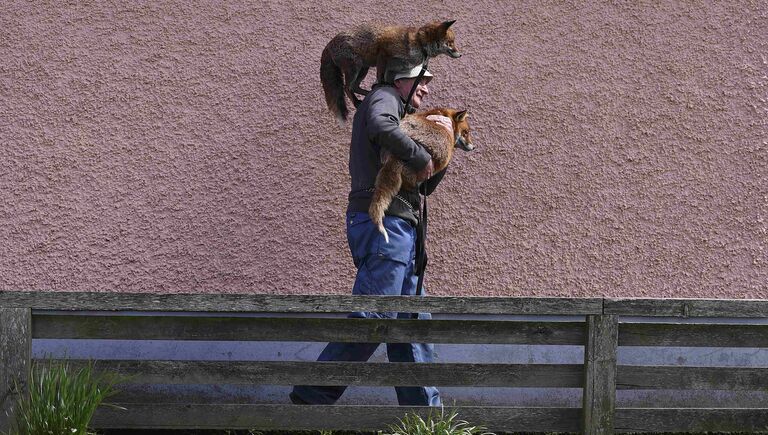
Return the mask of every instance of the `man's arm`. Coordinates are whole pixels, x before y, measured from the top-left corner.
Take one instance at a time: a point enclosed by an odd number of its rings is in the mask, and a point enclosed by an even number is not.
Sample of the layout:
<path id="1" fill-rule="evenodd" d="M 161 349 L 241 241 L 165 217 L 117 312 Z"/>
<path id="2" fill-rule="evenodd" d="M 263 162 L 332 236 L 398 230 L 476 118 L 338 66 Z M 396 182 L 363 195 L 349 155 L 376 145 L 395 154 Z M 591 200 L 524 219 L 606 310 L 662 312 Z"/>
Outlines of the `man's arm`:
<path id="1" fill-rule="evenodd" d="M 401 161 L 415 173 L 425 172 L 423 178 L 427 178 L 432 175 L 429 169 L 431 158 L 428 152 L 409 137 L 399 128 L 399 102 L 397 97 L 384 92 L 372 96 L 376 99 L 370 103 L 368 112 L 367 129 L 370 141 L 377 143 Z"/>

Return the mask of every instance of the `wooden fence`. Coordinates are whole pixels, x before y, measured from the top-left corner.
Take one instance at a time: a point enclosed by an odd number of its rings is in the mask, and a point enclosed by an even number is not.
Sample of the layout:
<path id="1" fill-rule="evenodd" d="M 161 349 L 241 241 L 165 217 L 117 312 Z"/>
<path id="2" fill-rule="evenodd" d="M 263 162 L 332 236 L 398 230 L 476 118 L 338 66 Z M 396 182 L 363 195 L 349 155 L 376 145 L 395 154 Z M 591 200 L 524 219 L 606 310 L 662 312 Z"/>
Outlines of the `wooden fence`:
<path id="1" fill-rule="evenodd" d="M 97 366 L 102 370 L 127 375 L 137 384 L 360 385 L 376 386 L 413 385 L 504 387 L 584 388 L 582 408 L 538 407 L 459 406 L 460 417 L 497 431 L 610 433 L 619 432 L 768 431 L 768 409 L 746 408 L 615 408 L 616 389 L 761 390 L 768 388 L 768 368 L 640 366 L 617 365 L 618 346 L 768 347 L 768 325 L 739 325 L 692 323 L 631 323 L 620 319 L 625 316 L 768 318 L 768 301 L 736 300 L 681 300 L 574 298 L 514 298 L 303 296 L 242 295 L 0 292 L 0 430 L 6 430 L 9 419 L 5 416 L 26 387 L 33 339 L 61 339 L 400 342 L 565 345 L 584 345 L 584 364 L 473 364 L 457 363 L 245 362 L 101 360 Z M 426 415 L 431 408 L 387 406 L 159 403 L 147 396 L 142 403 L 125 404 L 127 410 L 99 409 L 92 426 L 103 429 L 113 428 L 330 429 L 363 430 L 384 429 L 410 410 Z M 340 313 L 355 311 L 387 311 L 465 314 L 581 316 L 578 321 L 440 320 L 385 320 L 307 317 L 242 317 L 236 313 Z M 192 312 L 199 316 L 155 316 L 117 315 L 119 311 Z M 51 310 L 66 310 L 68 315 L 52 315 Z M 14 390 L 14 379 L 20 383 L 22 392 Z M 84 361 L 69 360 L 75 366 Z"/>

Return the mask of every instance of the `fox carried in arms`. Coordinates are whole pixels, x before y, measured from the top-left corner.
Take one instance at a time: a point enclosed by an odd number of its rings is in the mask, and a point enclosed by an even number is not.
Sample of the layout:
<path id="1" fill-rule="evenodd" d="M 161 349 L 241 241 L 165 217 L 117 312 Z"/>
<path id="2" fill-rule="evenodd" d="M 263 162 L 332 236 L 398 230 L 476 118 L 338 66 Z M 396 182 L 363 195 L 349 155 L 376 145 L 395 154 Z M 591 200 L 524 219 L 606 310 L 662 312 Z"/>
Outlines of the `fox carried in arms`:
<path id="1" fill-rule="evenodd" d="M 461 111 L 444 108 L 437 108 L 406 116 L 400 123 L 400 128 L 410 137 L 421 144 L 431 156 L 434 166 L 434 173 L 439 172 L 446 168 L 452 158 L 455 147 L 471 152 L 475 147 L 472 143 L 469 124 L 467 120 L 467 110 Z M 385 212 L 396 195 L 402 187 L 414 191 L 418 185 L 416 175 L 401 160 L 390 154 L 386 154 L 383 158 L 383 165 L 376 177 L 373 195 L 369 208 L 369 215 L 372 221 L 384 236 L 386 243 L 389 243 L 389 238 L 383 223 Z M 451 118 L 453 126 L 452 136 L 446 129 L 432 121 L 425 118 L 430 115 L 442 115 Z"/>
<path id="2" fill-rule="evenodd" d="M 349 31 L 339 33 L 329 42 L 322 53 L 321 62 L 321 80 L 328 108 L 340 122 L 344 122 L 348 115 L 345 93 L 357 108 L 361 102 L 355 94 L 367 95 L 369 91 L 359 87 L 371 66 L 376 67 L 378 84 L 386 81 L 385 71 L 410 69 L 424 63 L 428 59 L 444 53 L 455 59 L 461 56 L 454 43 L 455 37 L 450 27 L 456 20 L 441 22 L 434 22 L 421 27 L 383 26 L 372 24 L 361 25 Z"/>

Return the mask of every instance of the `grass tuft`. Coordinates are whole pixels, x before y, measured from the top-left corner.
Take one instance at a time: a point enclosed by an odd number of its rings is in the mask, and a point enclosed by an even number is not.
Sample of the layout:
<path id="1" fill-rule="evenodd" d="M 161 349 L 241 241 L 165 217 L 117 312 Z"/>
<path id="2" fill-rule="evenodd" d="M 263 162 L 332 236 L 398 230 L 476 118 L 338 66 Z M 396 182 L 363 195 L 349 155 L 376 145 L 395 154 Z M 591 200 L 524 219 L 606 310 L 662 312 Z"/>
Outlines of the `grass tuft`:
<path id="1" fill-rule="evenodd" d="M 439 414 L 430 411 L 426 419 L 417 414 L 413 413 L 406 414 L 404 418 L 399 420 L 401 424 L 389 427 L 391 433 L 383 435 L 495 435 L 487 431 L 485 427 L 479 426 L 473 426 L 465 420 L 458 419 L 458 413 L 452 410 L 447 416 L 445 410 L 441 407 Z"/>
<path id="2" fill-rule="evenodd" d="M 89 435 L 87 428 L 96 409 L 102 404 L 103 400 L 117 393 L 113 386 L 120 381 L 117 376 L 102 374 L 98 375 L 94 374 L 94 363 L 90 362 L 84 367 L 74 371 L 66 363 L 50 361 L 33 362 L 28 392 L 19 402 L 16 413 L 16 420 L 10 434 L 15 435 L 61 435 L 65 434 L 76 435 Z"/>

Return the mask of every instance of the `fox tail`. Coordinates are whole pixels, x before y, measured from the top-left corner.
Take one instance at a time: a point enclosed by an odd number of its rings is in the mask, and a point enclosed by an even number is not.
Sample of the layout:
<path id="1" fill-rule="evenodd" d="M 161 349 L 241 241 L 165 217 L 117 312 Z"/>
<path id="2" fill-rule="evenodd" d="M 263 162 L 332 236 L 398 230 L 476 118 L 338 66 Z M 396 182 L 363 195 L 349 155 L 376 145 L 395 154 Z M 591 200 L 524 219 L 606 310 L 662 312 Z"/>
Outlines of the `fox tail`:
<path id="1" fill-rule="evenodd" d="M 369 208 L 369 215 L 379 231 L 384 237 L 385 243 L 389 243 L 389 238 L 383 222 L 386 208 L 387 209 L 389 201 L 382 197 L 386 194 L 380 190 L 376 190 L 371 201 Z"/>
<path id="2" fill-rule="evenodd" d="M 335 116 L 341 125 L 347 120 L 348 112 L 344 94 L 344 85 L 342 72 L 340 68 L 334 63 L 332 54 L 330 49 L 327 46 L 322 53 L 320 75 L 328 108 Z"/>

